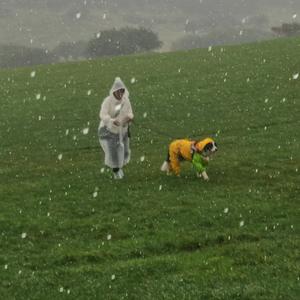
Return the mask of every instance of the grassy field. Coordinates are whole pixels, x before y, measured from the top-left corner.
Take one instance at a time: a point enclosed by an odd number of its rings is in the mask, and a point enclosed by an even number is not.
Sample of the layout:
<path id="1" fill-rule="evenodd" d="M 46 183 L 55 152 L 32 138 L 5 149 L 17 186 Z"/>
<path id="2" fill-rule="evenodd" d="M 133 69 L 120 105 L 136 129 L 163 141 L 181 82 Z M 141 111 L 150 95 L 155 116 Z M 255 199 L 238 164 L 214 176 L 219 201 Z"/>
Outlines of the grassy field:
<path id="1" fill-rule="evenodd" d="M 300 79 L 299 39 L 284 39 L 260 44 L 198 50 L 184 52 L 124 57 L 79 63 L 0 71 L 0 270 L 0 299 L 299 299 L 300 287 L 299 247 Z M 103 156 L 97 139 L 98 113 L 102 100 L 106 96 L 115 76 L 120 76 L 128 86 L 136 118 L 132 130 L 132 160 L 125 170 L 125 180 L 115 182 L 103 165 Z M 159 168 L 165 157 L 168 143 L 175 137 L 202 138 L 212 136 L 219 144 L 219 151 L 208 167 L 209 183 L 199 180 L 189 164 L 184 164 L 181 178 L 161 174 Z"/>

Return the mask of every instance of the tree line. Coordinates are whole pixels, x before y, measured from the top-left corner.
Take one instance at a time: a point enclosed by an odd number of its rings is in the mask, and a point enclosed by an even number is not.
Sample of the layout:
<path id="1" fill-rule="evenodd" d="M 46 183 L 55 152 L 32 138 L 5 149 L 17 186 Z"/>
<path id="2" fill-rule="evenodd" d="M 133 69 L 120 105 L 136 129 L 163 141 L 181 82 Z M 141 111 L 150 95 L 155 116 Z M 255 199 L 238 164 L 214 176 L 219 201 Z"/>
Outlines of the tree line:
<path id="1" fill-rule="evenodd" d="M 97 33 L 90 41 L 63 42 L 51 51 L 40 48 L 36 48 L 14 45 L 0 45 L 0 67 L 5 68 L 43 64 L 55 63 L 57 62 L 82 59 L 88 59 L 106 56 L 127 55 L 137 53 L 152 51 L 161 47 L 162 43 L 159 39 L 157 34 L 150 30 L 145 28 L 131 28 L 127 27 L 118 30 L 116 29 L 107 30 Z"/>

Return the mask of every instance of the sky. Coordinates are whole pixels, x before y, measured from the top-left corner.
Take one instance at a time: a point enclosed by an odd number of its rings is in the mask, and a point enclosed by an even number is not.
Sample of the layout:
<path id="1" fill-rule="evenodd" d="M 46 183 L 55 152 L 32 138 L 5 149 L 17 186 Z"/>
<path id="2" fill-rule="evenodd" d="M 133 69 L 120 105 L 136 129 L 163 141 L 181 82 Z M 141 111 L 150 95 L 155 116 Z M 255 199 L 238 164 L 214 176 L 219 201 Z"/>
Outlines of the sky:
<path id="1" fill-rule="evenodd" d="M 187 34 L 186 29 L 188 24 L 192 25 L 198 29 L 197 33 L 204 34 L 219 28 L 228 28 L 236 26 L 250 26 L 267 31 L 273 26 L 278 26 L 284 22 L 300 22 L 300 0 L 0 0 L 0 44 L 15 44 L 52 49 L 64 41 L 69 41 L 89 40 L 98 32 L 103 30 L 128 26 L 136 27 L 141 26 L 149 28 L 156 32 L 164 43 L 164 50 L 168 50 L 171 44 Z"/>

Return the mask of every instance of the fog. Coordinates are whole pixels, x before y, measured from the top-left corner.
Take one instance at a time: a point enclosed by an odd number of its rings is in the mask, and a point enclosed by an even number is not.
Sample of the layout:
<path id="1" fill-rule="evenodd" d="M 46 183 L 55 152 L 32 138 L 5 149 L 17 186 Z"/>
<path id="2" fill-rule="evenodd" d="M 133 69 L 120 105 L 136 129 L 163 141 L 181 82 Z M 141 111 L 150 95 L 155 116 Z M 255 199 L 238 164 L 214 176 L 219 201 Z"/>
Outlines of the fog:
<path id="1" fill-rule="evenodd" d="M 168 51 L 182 47 L 182 41 L 186 38 L 214 35 L 214 43 L 226 43 L 229 36 L 228 43 L 239 42 L 237 35 L 244 35 L 240 42 L 244 42 L 272 38 L 271 26 L 279 26 L 284 22 L 300 22 L 300 0 L 0 0 L 0 31 L 1 45 L 19 45 L 46 49 L 50 51 L 63 42 L 87 41 L 94 37 L 98 32 L 114 28 L 121 28 L 127 26 L 136 28 L 141 26 L 150 29 L 158 35 L 163 44 L 159 51 Z"/>

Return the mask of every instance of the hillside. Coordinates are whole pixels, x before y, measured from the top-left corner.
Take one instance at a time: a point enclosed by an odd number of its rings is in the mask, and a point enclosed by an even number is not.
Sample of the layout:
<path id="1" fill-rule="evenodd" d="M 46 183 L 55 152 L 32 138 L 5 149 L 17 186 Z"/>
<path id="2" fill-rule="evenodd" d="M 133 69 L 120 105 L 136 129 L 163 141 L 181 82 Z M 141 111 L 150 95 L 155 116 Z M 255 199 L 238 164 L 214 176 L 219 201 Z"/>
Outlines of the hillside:
<path id="1" fill-rule="evenodd" d="M 141 55 L 68 64 L 0 71 L 0 196 L 0 268 L 0 293 L 4 299 L 255 299 L 298 299 L 299 291 L 299 195 L 300 133 L 299 128 L 300 98 L 300 78 L 299 39 L 283 39 L 265 43 L 163 54 Z M 97 140 L 98 112 L 115 76 L 120 76 L 128 86 L 136 118 L 132 128 L 132 161 L 126 169 L 124 180 L 115 182 L 103 165 L 103 156 Z M 219 151 L 208 167 L 209 182 L 199 181 L 189 164 L 184 164 L 181 178 L 161 175 L 159 168 L 165 157 L 168 143 L 175 137 L 202 138 L 212 136 L 219 144 Z"/>

